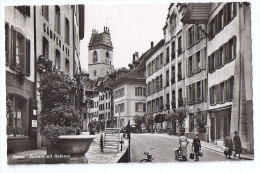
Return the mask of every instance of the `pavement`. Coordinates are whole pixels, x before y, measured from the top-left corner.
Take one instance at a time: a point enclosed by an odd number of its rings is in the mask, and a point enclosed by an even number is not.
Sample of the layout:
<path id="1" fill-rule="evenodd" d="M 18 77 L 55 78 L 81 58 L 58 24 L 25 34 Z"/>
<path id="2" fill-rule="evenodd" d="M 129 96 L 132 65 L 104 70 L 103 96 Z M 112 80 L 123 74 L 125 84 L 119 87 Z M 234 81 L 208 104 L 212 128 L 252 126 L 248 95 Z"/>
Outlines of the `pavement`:
<path id="1" fill-rule="evenodd" d="M 209 150 L 221 153 L 225 152 L 221 149 L 222 147 L 220 146 L 212 143 L 208 143 L 204 141 L 201 141 L 201 147 L 205 148 Z M 254 160 L 254 155 L 252 154 L 242 154 L 239 156 L 243 159 L 248 160 Z M 173 138 L 177 140 L 179 139 L 179 136 L 177 136 L 171 135 L 173 136 L 166 134 L 161 134 L 167 136 L 171 138 Z M 193 140 L 193 139 L 188 138 L 188 140 L 191 144 Z M 159 135 L 161 135 L 160 133 Z"/>
<path id="2" fill-rule="evenodd" d="M 128 144 L 127 139 L 123 139 L 124 141 L 122 149 L 122 152 L 119 147 L 119 149 L 118 153 L 116 149 L 112 149 L 104 148 L 104 149 L 103 153 L 100 149 L 100 134 L 95 134 L 95 137 L 91 145 L 89 150 L 85 155 L 88 161 L 88 164 L 101 163 L 117 163 L 122 156 L 123 156 L 126 151 L 128 147 Z M 13 154 L 9 154 L 7 157 L 7 161 L 9 165 L 24 164 L 45 164 L 45 157 L 47 153 L 47 149 L 48 148 L 44 147 L 36 150 L 32 150 L 21 152 L 20 152 Z"/>

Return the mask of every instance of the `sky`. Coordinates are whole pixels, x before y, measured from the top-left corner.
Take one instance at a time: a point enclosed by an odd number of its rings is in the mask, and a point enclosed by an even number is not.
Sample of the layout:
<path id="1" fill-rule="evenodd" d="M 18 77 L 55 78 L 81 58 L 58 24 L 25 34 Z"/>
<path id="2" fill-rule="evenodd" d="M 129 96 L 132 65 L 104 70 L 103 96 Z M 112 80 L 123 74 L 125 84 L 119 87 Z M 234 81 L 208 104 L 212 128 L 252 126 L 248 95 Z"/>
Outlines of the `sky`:
<path id="1" fill-rule="evenodd" d="M 134 52 L 139 52 L 139 56 L 150 48 L 151 42 L 153 41 L 155 46 L 161 39 L 164 38 L 162 29 L 165 24 L 168 11 L 168 8 L 170 4 L 169 2 L 160 3 L 156 2 L 151 3 L 139 2 L 129 3 L 123 2 L 111 3 L 95 3 L 94 2 L 85 4 L 85 30 L 84 39 L 81 41 L 80 46 L 81 51 L 80 55 L 81 67 L 87 71 L 88 65 L 88 46 L 90 39 L 92 31 L 94 28 L 98 30 L 98 33 L 102 33 L 104 26 L 109 27 L 112 42 L 113 46 L 113 64 L 115 68 L 119 68 L 124 67 L 128 68 L 128 64 L 132 62 L 132 56 Z"/>

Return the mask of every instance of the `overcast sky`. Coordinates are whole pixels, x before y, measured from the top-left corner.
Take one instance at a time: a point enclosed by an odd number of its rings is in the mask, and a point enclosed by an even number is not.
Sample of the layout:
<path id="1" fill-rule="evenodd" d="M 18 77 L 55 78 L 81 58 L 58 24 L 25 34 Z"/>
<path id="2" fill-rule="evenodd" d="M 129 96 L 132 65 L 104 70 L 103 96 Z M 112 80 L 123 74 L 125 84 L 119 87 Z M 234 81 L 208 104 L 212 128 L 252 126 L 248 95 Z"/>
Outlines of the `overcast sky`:
<path id="1" fill-rule="evenodd" d="M 85 6 L 85 33 L 84 38 L 81 42 L 81 67 L 86 70 L 88 65 L 88 46 L 93 28 L 97 29 L 99 33 L 103 32 L 103 27 L 105 26 L 109 27 L 113 46 L 113 60 L 115 68 L 126 67 L 128 68 L 128 64 L 132 62 L 132 54 L 137 51 L 140 55 L 150 48 L 150 42 L 153 41 L 155 46 L 163 37 L 163 32 L 162 28 L 164 27 L 170 3 L 144 3 L 146 2 L 140 3 L 137 2 L 133 3 L 118 3 L 120 2 L 112 3 L 102 3 L 87 3 Z"/>

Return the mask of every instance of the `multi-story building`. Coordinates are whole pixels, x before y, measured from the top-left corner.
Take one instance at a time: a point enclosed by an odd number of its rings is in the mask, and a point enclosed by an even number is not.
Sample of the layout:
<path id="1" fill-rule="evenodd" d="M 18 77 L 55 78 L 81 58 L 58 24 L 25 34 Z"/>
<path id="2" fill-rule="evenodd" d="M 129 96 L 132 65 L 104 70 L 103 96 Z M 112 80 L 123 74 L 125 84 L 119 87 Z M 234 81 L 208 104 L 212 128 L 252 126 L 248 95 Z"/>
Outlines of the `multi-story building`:
<path id="1" fill-rule="evenodd" d="M 33 133 L 37 128 L 32 123 L 33 118 L 37 116 L 36 112 L 37 107 L 36 103 L 35 60 L 34 56 L 35 44 L 35 40 L 34 38 L 35 34 L 33 26 L 34 26 L 34 16 L 35 12 L 33 6 L 7 6 L 5 9 L 5 48 L 6 68 L 5 67 L 6 74 L 6 89 L 7 103 L 10 103 L 6 110 L 12 110 L 7 112 L 7 133 L 11 133 L 8 129 L 19 128 L 23 136 L 14 138 L 8 136 L 7 143 L 8 152 L 17 152 L 23 150 L 27 150 L 32 148 L 36 148 L 35 143 L 35 137 Z"/>
<path id="2" fill-rule="evenodd" d="M 133 119 L 135 115 L 143 116 L 146 112 L 146 101 L 145 68 L 145 64 L 147 52 L 143 54 L 140 58 L 137 52 L 133 56 L 133 60 L 132 64 L 129 64 L 130 69 L 126 69 L 124 68 L 120 69 L 115 73 L 115 77 L 113 82 L 108 86 L 113 89 L 114 104 L 114 117 L 117 122 L 117 127 L 124 128 L 127 124 L 129 120 L 131 124 L 135 123 Z"/>
<path id="3" fill-rule="evenodd" d="M 34 19 L 37 24 L 35 24 L 35 43 L 37 46 L 35 50 L 36 61 L 37 69 L 36 77 L 37 81 L 37 87 L 39 87 L 39 83 L 41 74 L 43 69 L 39 65 L 40 61 L 43 59 L 52 63 L 52 67 L 53 66 L 71 77 L 75 77 L 76 75 L 80 73 L 80 65 L 79 61 L 80 51 L 79 41 L 84 38 L 84 5 L 54 5 L 50 6 L 45 5 L 41 6 L 34 6 L 35 15 L 35 19 Z M 76 108 L 80 109 L 80 97 L 77 93 L 76 95 L 72 96 L 72 101 Z M 43 138 L 38 134 L 37 142 L 37 146 L 45 145 L 45 140 L 40 140 Z M 38 112 L 40 112 L 42 103 L 38 102 Z M 38 92 L 37 96 L 37 100 L 40 100 L 40 96 Z"/>
<path id="4" fill-rule="evenodd" d="M 235 130 L 240 133 L 243 148 L 247 149 L 249 151 L 253 151 L 253 129 L 252 96 L 252 56 L 251 39 L 250 4 L 233 2 L 234 3 L 210 3 L 200 4 L 192 3 L 188 4 L 188 10 L 183 20 L 185 23 L 196 24 L 207 24 L 207 29 L 202 29 L 206 35 L 206 45 L 208 81 L 208 130 L 209 140 L 218 144 L 223 144 L 223 140 L 227 133 L 233 134 Z"/>

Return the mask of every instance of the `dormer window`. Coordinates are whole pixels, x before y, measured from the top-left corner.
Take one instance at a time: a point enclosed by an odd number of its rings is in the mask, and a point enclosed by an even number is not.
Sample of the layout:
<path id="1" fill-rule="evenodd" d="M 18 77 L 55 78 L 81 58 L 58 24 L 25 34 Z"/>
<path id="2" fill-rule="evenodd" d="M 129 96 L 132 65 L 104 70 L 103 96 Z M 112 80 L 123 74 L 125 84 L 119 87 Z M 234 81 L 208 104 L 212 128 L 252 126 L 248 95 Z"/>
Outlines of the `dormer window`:
<path id="1" fill-rule="evenodd" d="M 97 52 L 95 51 L 94 50 L 93 57 L 93 63 L 96 63 L 98 60 Z"/>

